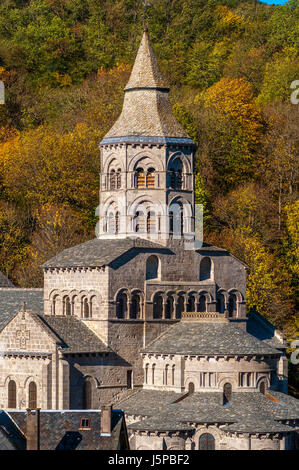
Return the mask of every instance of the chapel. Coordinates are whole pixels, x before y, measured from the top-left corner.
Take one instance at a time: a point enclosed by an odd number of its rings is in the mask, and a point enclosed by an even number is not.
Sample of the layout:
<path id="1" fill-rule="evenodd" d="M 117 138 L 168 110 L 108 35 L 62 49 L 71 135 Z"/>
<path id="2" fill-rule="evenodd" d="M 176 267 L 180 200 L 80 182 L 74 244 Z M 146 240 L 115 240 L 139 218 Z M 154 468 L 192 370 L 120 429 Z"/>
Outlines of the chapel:
<path id="1" fill-rule="evenodd" d="M 99 221 L 96 238 L 65 250 L 44 263 L 44 289 L 15 289 L 6 281 L 0 291 L 0 409 L 19 410 L 38 407 L 44 410 L 93 410 L 109 405 L 125 411 L 131 449 L 282 449 L 292 449 L 298 446 L 299 401 L 288 395 L 287 376 L 286 340 L 278 330 L 254 310 L 246 314 L 246 264 L 224 249 L 207 244 L 196 238 L 198 217 L 194 195 L 194 160 L 196 146 L 173 115 L 169 98 L 169 87 L 161 73 L 146 29 L 145 29 L 129 81 L 125 87 L 123 109 L 118 119 L 100 143 L 101 156 Z"/>

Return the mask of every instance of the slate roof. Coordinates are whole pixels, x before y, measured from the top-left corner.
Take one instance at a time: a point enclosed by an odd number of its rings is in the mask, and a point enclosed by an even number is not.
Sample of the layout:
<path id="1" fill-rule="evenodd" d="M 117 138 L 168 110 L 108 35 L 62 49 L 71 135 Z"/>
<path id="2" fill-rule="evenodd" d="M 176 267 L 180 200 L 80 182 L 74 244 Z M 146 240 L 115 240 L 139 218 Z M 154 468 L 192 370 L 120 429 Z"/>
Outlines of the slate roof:
<path id="1" fill-rule="evenodd" d="M 13 288 L 14 286 L 12 282 L 0 271 L 0 288 L 10 287 Z"/>
<path id="2" fill-rule="evenodd" d="M 145 240 L 139 238 L 113 239 L 97 239 L 97 238 L 67 249 L 63 251 L 43 264 L 43 268 L 56 267 L 100 267 L 109 264 L 130 250 L 154 249 L 165 250 L 164 246 Z"/>
<path id="3" fill-rule="evenodd" d="M 125 88 L 125 94 L 123 108 L 120 116 L 101 142 L 101 144 L 112 142 L 114 138 L 135 136 L 154 137 L 158 138 L 164 137 L 182 139 L 187 140 L 188 145 L 194 145 L 191 139 L 173 115 L 169 99 L 169 88 L 160 71 L 149 38 L 148 33 L 146 30 L 143 35 L 142 39 L 128 84 Z"/>
<path id="4" fill-rule="evenodd" d="M 63 316 L 38 315 L 38 317 L 49 330 L 54 333 L 61 342 L 62 352 L 65 353 L 94 353 L 111 352 L 112 350 L 94 333 L 80 320 L 73 316 L 69 317 Z"/>
<path id="5" fill-rule="evenodd" d="M 150 41 L 148 31 L 144 31 L 143 35 L 135 61 L 131 75 L 129 81 L 124 89 L 126 90 L 138 88 L 162 88 L 169 89 L 169 85 L 164 78 L 161 73 L 153 50 Z"/>
<path id="6" fill-rule="evenodd" d="M 112 429 L 111 436 L 101 436 L 100 430 L 101 422 L 101 410 L 78 410 L 47 411 L 41 410 L 40 415 L 40 450 L 117 450 L 120 442 L 120 434 L 123 429 L 123 412 L 115 409 L 112 413 Z M 6 421 L 14 422 L 16 426 L 10 425 L 17 431 L 26 435 L 26 411 L 16 411 L 9 410 L 1 412 L 6 415 Z M 90 430 L 84 430 L 80 429 L 80 422 L 81 418 L 86 418 L 90 420 Z"/>
<path id="7" fill-rule="evenodd" d="M 211 322 L 189 321 L 182 321 L 174 325 L 167 330 L 155 340 L 141 351 L 145 353 L 168 354 L 199 355 L 264 355 L 279 354 L 279 351 L 273 348 L 249 334 L 239 327 L 231 323 L 216 323 L 211 320 Z"/>
<path id="8" fill-rule="evenodd" d="M 0 450 L 26 450 L 26 439 L 24 434 L 19 428 L 16 424 L 11 418 L 4 410 L 0 410 Z"/>
<path id="9" fill-rule="evenodd" d="M 44 304 L 43 303 L 43 289 L 37 289 L 7 288 L 0 288 L 0 332 L 14 315 L 20 311 L 22 303 L 25 302 L 27 308 L 39 314 L 43 313 Z"/>
<path id="10" fill-rule="evenodd" d="M 144 416 L 151 416 L 156 413 L 162 411 L 165 406 L 182 397 L 182 393 L 179 393 L 170 391 L 150 390 L 143 389 L 118 402 L 116 406 L 122 408 L 128 415 L 136 414 Z"/>
<path id="11" fill-rule="evenodd" d="M 144 390 L 139 392 L 141 396 L 135 395 L 119 403 L 126 415 L 134 415 L 145 416 L 145 418 L 128 426 L 128 429 L 151 431 L 189 430 L 194 429 L 196 424 L 216 424 L 225 425 L 222 429 L 227 431 L 236 432 L 263 433 L 290 432 L 295 429 L 282 421 L 293 420 L 299 421 L 299 401 L 287 395 L 277 392 L 269 392 L 280 402 L 278 403 L 259 392 L 233 392 L 230 406 L 222 405 L 222 392 L 205 392 L 195 393 L 176 403 L 172 392 L 145 391 L 153 394 L 151 406 L 145 409 L 142 401 L 147 398 Z"/>

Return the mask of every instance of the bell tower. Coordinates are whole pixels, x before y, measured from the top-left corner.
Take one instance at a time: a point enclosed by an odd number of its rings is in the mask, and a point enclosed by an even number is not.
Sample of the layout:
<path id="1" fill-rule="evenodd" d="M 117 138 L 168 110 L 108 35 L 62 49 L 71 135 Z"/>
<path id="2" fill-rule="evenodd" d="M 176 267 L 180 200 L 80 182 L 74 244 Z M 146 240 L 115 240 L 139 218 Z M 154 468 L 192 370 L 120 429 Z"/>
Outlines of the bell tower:
<path id="1" fill-rule="evenodd" d="M 194 155 L 196 146 L 177 121 L 172 113 L 169 97 L 169 87 L 159 69 L 149 38 L 147 29 L 145 29 L 129 81 L 126 86 L 122 112 L 118 119 L 100 143 L 101 153 L 101 173 L 99 238 L 112 238 L 139 237 L 164 242 L 171 238 L 181 238 L 182 231 L 187 236 L 193 233 L 194 215 Z"/>

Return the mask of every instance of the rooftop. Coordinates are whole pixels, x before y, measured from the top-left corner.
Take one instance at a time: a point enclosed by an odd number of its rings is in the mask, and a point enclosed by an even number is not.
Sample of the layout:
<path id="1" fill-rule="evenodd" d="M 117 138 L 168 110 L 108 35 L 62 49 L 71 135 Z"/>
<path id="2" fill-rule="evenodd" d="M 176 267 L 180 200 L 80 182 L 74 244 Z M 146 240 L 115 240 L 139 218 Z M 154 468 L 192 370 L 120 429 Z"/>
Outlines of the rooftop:
<path id="1" fill-rule="evenodd" d="M 193 321 L 191 320 L 179 322 L 168 329 L 161 335 L 142 350 L 143 353 L 166 354 L 195 355 L 265 355 L 279 354 L 279 351 L 275 349 L 251 335 L 247 333 L 241 328 L 231 323 L 221 322 L 216 322 L 212 318 L 209 322 Z"/>
<path id="2" fill-rule="evenodd" d="M 43 301 L 44 293 L 43 289 L 29 288 L 31 289 L 15 288 L 0 288 L 0 331 L 10 320 L 14 315 L 20 311 L 21 306 L 24 302 L 30 309 L 39 314 L 43 313 L 44 306 Z"/>
<path id="3" fill-rule="evenodd" d="M 61 348 L 64 353 L 96 353 L 111 352 L 112 350 L 94 333 L 80 320 L 73 316 L 68 317 L 66 316 L 56 316 L 38 315 L 38 317 L 43 323 L 58 339 L 61 343 Z"/>
<path id="4" fill-rule="evenodd" d="M 121 432 L 124 432 L 123 412 L 119 410 L 113 410 L 112 415 L 112 431 L 110 436 L 103 436 L 100 431 L 101 427 L 101 410 L 82 410 L 78 411 L 68 410 L 63 410 L 59 411 L 55 410 L 41 410 L 40 415 L 40 450 L 116 450 L 120 448 Z M 26 411 L 16 411 L 8 410 L 6 411 L 0 411 L 0 435 L 1 433 L 1 424 L 9 427 L 10 437 L 13 441 L 17 449 L 24 449 L 26 445 Z M 81 426 L 81 418 L 89 419 L 89 428 L 84 430 Z"/>
<path id="5" fill-rule="evenodd" d="M 124 102 L 122 112 L 120 116 L 116 122 L 105 136 L 101 144 L 110 143 L 114 142 L 116 138 L 123 137 L 125 141 L 126 138 L 143 136 L 159 138 L 163 137 L 184 139 L 184 143 L 194 145 L 191 139 L 173 115 L 169 99 L 169 88 L 159 69 L 156 58 L 151 45 L 147 30 L 143 35 L 130 78 L 125 90 Z"/>
<path id="6" fill-rule="evenodd" d="M 43 264 L 43 268 L 68 267 L 100 267 L 106 265 L 108 265 L 127 252 L 131 250 L 153 249 L 166 250 L 166 248 L 162 245 L 138 238 L 112 239 L 97 239 L 97 238 L 67 249 L 63 251 Z"/>
<path id="7" fill-rule="evenodd" d="M 142 390 L 117 404 L 126 414 L 144 417 L 145 418 L 128 426 L 129 429 L 149 431 L 173 431 L 193 429 L 196 424 L 216 424 L 226 425 L 222 429 L 233 432 L 266 433 L 289 432 L 295 429 L 288 425 L 284 421 L 299 420 L 299 401 L 289 396 L 279 392 L 270 392 L 277 401 L 272 400 L 259 392 L 233 392 L 230 406 L 222 405 L 222 392 L 202 392 L 192 394 L 175 404 L 174 402 L 183 395 L 165 391 Z M 144 404 L 149 398 L 150 406 Z"/>

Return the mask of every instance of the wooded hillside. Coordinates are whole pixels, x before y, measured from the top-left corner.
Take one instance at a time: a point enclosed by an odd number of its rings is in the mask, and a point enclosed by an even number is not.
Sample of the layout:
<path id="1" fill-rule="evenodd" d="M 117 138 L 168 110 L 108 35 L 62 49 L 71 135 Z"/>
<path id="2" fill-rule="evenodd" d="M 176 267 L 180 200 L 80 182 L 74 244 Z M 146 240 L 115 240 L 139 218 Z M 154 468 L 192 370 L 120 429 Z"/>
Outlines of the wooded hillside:
<path id="1" fill-rule="evenodd" d="M 298 162 L 298 105 L 290 103 L 292 81 L 299 80 L 299 0 L 290 0 L 286 5 L 274 7 L 251 0 L 152 0 L 148 11 L 150 36 L 162 70 L 172 86 L 171 99 L 175 115 L 198 146 L 196 161 L 196 201 L 205 207 L 205 241 L 226 248 L 249 265 L 248 286 L 248 308 L 255 307 L 293 339 L 299 334 L 299 322 L 294 298 L 298 298 L 299 204 L 297 196 Z M 99 142 L 120 113 L 123 97 L 123 88 L 128 78 L 142 34 L 143 1 L 137 0 L 2 0 L 0 8 L 0 77 L 6 85 L 6 104 L 0 107 L 0 268 L 20 287 L 42 286 L 41 263 L 63 249 L 94 237 L 99 184 Z"/>

